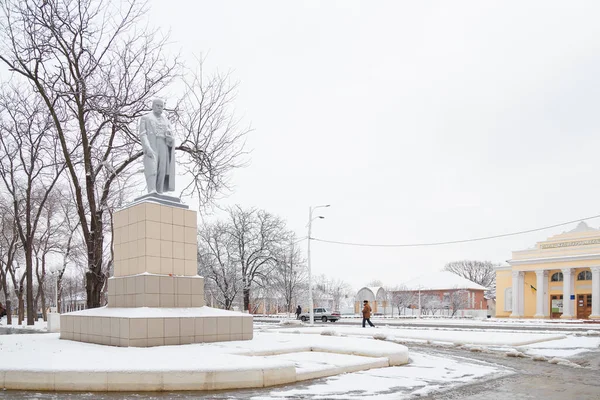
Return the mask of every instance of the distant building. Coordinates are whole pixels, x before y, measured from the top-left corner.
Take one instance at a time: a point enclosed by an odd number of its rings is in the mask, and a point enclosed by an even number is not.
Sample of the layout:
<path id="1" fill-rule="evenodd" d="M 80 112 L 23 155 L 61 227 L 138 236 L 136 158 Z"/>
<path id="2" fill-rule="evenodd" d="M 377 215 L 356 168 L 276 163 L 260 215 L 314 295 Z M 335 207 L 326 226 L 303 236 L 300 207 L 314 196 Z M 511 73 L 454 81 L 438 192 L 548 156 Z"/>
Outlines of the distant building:
<path id="1" fill-rule="evenodd" d="M 387 297 L 387 293 L 383 287 L 363 287 L 356 293 L 355 299 L 354 312 L 359 315 L 362 311 L 363 305 L 363 300 L 368 300 L 374 314 L 383 313 L 388 306 Z"/>
<path id="2" fill-rule="evenodd" d="M 434 314 L 440 310 L 450 310 L 457 316 L 463 316 L 467 315 L 481 317 L 486 317 L 488 307 L 487 300 L 484 295 L 488 288 L 448 271 L 442 271 L 425 275 L 414 279 L 407 282 L 402 285 L 402 290 L 393 293 L 392 297 L 402 294 L 410 294 L 410 304 L 405 304 L 404 307 L 414 309 L 419 307 L 419 297 L 421 300 L 421 309 L 430 310 Z"/>
<path id="3" fill-rule="evenodd" d="M 600 319 L 600 230 L 590 227 L 584 222 L 580 222 L 575 229 L 551 237 L 544 241 L 538 242 L 532 249 L 513 251 L 511 260 L 507 261 L 508 265 L 496 268 L 496 296 L 497 304 L 496 317 L 529 318 Z"/>

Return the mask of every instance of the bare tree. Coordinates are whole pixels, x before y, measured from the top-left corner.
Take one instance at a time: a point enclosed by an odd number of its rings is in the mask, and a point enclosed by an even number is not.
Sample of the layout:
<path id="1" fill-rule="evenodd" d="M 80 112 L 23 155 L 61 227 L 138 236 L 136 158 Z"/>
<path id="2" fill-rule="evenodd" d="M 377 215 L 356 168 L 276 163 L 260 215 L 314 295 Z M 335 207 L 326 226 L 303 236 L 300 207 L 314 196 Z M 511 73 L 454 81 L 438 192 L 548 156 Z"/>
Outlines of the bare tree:
<path id="1" fill-rule="evenodd" d="M 270 279 L 277 292 L 283 299 L 286 312 L 290 313 L 294 311 L 301 290 L 306 287 L 307 273 L 307 268 L 300 249 L 297 244 L 297 239 L 293 234 L 289 234 L 286 244 L 282 246 L 279 253 L 276 257 L 276 267 Z"/>
<path id="2" fill-rule="evenodd" d="M 217 222 L 213 224 L 206 224 L 200 229 L 199 236 L 199 252 L 198 256 L 199 266 L 199 274 L 209 281 L 208 287 L 218 304 L 225 309 L 231 309 L 238 293 L 241 288 L 241 277 L 237 269 L 238 265 L 234 256 L 235 249 L 233 239 L 230 233 L 230 227 L 225 223 L 221 222 Z"/>
<path id="3" fill-rule="evenodd" d="M 315 299 L 315 307 L 318 305 L 324 306 L 325 305 L 333 310 L 340 310 L 341 301 L 351 295 L 352 289 L 348 283 L 338 278 L 330 278 L 324 275 L 319 275 L 314 278 L 313 298 Z"/>
<path id="4" fill-rule="evenodd" d="M 229 170 L 246 166 L 244 145 L 246 134 L 251 130 L 249 126 L 240 126 L 241 123 L 230 110 L 237 94 L 237 84 L 231 82 L 229 73 L 223 75 L 219 73 L 207 77 L 203 70 L 204 59 L 198 59 L 198 69 L 189 72 L 183 81 L 185 91 L 175 109 L 175 124 L 181 128 L 181 143 L 178 148 L 183 152 L 179 160 L 179 166 L 191 179 L 190 184 L 182 190 L 182 195 L 193 194 L 198 197 L 201 204 L 210 202 L 220 191 L 229 189 L 227 177 Z"/>
<path id="5" fill-rule="evenodd" d="M 0 157 L 0 180 L 9 196 L 12 206 L 12 213 L 24 254 L 25 262 L 27 313 L 27 325 L 33 325 L 35 317 L 33 287 L 34 252 L 43 211 L 48 199 L 64 168 L 64 164 L 57 160 L 58 141 L 51 132 L 53 127 L 40 99 L 26 89 L 8 86 L 0 95 Z"/>
<path id="6" fill-rule="evenodd" d="M 14 271 L 16 267 L 16 263 L 15 259 L 19 248 L 19 241 L 17 229 L 8 206 L 4 199 L 0 196 L 0 284 L 4 293 L 5 305 L 7 316 L 7 324 L 12 325 L 12 296 L 10 292 L 10 284 L 9 277 L 14 277 Z"/>
<path id="7" fill-rule="evenodd" d="M 451 291 L 448 295 L 447 304 L 452 313 L 451 315 L 453 318 L 458 311 L 467 307 L 468 306 L 469 298 L 468 296 L 469 292 L 465 290 L 460 290 L 456 289 Z"/>
<path id="8" fill-rule="evenodd" d="M 149 108 L 150 100 L 162 93 L 177 77 L 183 77 L 187 88 L 178 105 L 191 108 L 175 110 L 176 130 L 182 134 L 182 143 L 176 149 L 185 154 L 184 169 L 194 174 L 194 188 L 200 200 L 209 201 L 225 185 L 227 173 L 232 169 L 243 164 L 237 161 L 244 151 L 240 140 L 247 130 L 238 126 L 230 111 L 234 91 L 226 77 L 204 80 L 201 75 L 190 81 L 188 72 L 181 76 L 179 58 L 167 56 L 168 37 L 148 27 L 145 22 L 147 9 L 145 1 L 89 0 L 4 0 L 0 5 L 3 14 L 0 20 L 0 60 L 15 74 L 10 78 L 21 86 L 33 88 L 36 97 L 40 99 L 52 123 L 52 135 L 60 141 L 58 148 L 73 190 L 81 230 L 87 253 L 86 291 L 88 308 L 100 306 L 110 261 L 105 263 L 106 248 L 104 238 L 109 224 L 110 210 L 119 197 L 119 183 L 128 180 L 142 156 L 134 122 Z"/>
<path id="9" fill-rule="evenodd" d="M 64 231 L 63 227 L 66 221 L 63 215 L 61 214 L 60 197 L 58 193 L 54 192 L 49 197 L 43 208 L 37 236 L 34 247 L 35 271 L 37 279 L 38 289 L 35 298 L 36 311 L 38 302 L 41 301 L 42 318 L 47 321 L 47 316 L 46 297 L 47 289 L 46 285 L 47 281 L 48 258 L 50 255 L 62 252 L 63 247 L 62 238 Z"/>
<path id="10" fill-rule="evenodd" d="M 338 279 L 331 279 L 329 285 L 329 293 L 332 299 L 332 309 L 338 311 L 340 310 L 341 303 L 342 299 L 346 298 L 351 295 L 352 287 L 346 282 L 341 279 L 337 278 Z"/>
<path id="11" fill-rule="evenodd" d="M 241 276 L 244 309 L 250 311 L 250 294 L 252 286 L 257 280 L 266 278 L 275 267 L 280 246 L 284 243 L 286 234 L 284 221 L 277 217 L 263 210 L 249 209 L 244 209 L 239 206 L 228 208 L 230 232 L 234 245 L 235 251 L 233 256 L 238 264 Z"/>
<path id="12" fill-rule="evenodd" d="M 442 302 L 440 298 L 437 294 L 427 293 L 421 295 L 421 308 L 425 311 L 425 315 L 431 312 L 431 315 L 435 315 L 438 311 L 442 309 Z"/>
<path id="13" fill-rule="evenodd" d="M 388 289 L 387 292 L 391 294 L 391 301 L 392 305 L 398 309 L 398 313 L 399 315 L 405 312 L 406 308 L 415 304 L 415 295 L 413 291 L 409 291 L 405 286 L 401 286 Z"/>
<path id="14" fill-rule="evenodd" d="M 489 289 L 485 294 L 495 298 L 496 276 L 495 268 L 498 264 L 487 261 L 463 260 L 448 263 L 444 266 L 444 270 L 449 271 Z"/>
<path id="15" fill-rule="evenodd" d="M 62 259 L 61 265 L 56 272 L 56 282 L 57 312 L 61 313 L 62 307 L 62 301 L 63 295 L 62 291 L 64 275 L 70 262 L 84 261 L 85 255 L 77 250 L 84 247 L 77 235 L 79 228 L 80 222 L 75 212 L 75 208 L 74 204 L 66 199 L 61 200 L 61 214 L 65 221 L 61 226 L 63 242 L 62 246 L 63 252 L 61 253 Z"/>

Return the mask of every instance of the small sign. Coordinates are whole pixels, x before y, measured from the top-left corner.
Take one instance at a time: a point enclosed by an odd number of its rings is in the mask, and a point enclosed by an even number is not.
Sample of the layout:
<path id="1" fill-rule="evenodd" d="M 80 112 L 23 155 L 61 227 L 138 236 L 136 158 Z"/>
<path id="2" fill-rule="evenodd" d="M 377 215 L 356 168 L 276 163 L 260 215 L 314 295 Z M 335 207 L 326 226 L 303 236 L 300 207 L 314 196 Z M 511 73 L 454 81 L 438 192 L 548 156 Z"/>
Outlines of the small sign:
<path id="1" fill-rule="evenodd" d="M 551 308 L 553 313 L 562 313 L 563 311 L 563 300 L 561 299 L 552 299 L 551 303 Z"/>
<path id="2" fill-rule="evenodd" d="M 569 296 L 571 297 L 570 298 L 571 300 L 575 300 L 575 295 L 573 294 Z"/>

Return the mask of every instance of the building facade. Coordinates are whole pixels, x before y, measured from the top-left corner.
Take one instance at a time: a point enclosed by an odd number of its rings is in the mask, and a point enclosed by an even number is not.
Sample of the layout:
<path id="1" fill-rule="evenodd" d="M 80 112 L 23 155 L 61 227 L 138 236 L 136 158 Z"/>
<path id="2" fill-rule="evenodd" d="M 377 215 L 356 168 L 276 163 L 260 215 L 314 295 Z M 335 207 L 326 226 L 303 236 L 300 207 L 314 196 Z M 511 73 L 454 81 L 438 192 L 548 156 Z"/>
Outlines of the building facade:
<path id="1" fill-rule="evenodd" d="M 386 290 L 382 287 L 363 287 L 356 293 L 355 299 L 354 310 L 355 314 L 361 314 L 363 306 L 363 301 L 365 300 L 369 301 L 373 314 L 385 313 L 386 308 L 388 308 L 387 295 Z"/>
<path id="2" fill-rule="evenodd" d="M 403 303 L 411 309 L 420 308 L 419 314 L 428 313 L 441 315 L 466 316 L 484 318 L 488 315 L 488 304 L 484 293 L 489 289 L 449 271 L 440 271 L 433 273 L 429 273 L 406 282 L 396 291 L 391 296 L 394 303 Z"/>
<path id="3" fill-rule="evenodd" d="M 513 252 L 512 259 L 507 261 L 508 265 L 496 268 L 496 317 L 531 318 L 596 319 L 600 319 L 600 230 L 592 228 L 581 221 L 574 230 L 550 237 L 546 241 L 538 242 L 534 248 Z"/>

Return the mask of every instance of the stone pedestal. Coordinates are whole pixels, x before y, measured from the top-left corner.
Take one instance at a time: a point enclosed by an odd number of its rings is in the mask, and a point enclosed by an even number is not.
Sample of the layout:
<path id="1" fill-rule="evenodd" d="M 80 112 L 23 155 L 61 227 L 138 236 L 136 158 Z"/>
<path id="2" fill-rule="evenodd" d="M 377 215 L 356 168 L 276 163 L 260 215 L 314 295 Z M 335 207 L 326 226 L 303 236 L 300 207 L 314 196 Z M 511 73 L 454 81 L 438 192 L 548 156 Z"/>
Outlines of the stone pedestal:
<path id="1" fill-rule="evenodd" d="M 206 307 L 204 297 L 204 278 L 197 276 L 197 219 L 195 211 L 189 210 L 174 197 L 153 194 L 144 196 L 125 208 L 113 213 L 114 276 L 108 279 L 108 305 L 102 308 L 85 310 L 61 315 L 60 322 L 61 339 L 66 339 L 107 345 L 141 347 L 235 340 L 248 340 L 253 338 L 252 315 Z"/>
<path id="2" fill-rule="evenodd" d="M 52 312 L 47 314 L 47 328 L 48 332 L 54 333 L 56 332 L 60 332 L 60 314 L 59 314 L 55 312 Z"/>

